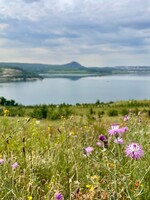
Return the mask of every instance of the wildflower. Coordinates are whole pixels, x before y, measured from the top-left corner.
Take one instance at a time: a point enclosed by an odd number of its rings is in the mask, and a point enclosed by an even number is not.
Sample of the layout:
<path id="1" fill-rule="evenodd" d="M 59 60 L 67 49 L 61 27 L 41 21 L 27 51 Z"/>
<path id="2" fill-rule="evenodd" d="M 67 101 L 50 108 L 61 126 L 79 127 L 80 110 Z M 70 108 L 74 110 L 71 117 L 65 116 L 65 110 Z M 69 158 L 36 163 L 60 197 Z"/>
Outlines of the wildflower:
<path id="1" fill-rule="evenodd" d="M 63 195 L 62 194 L 58 192 L 58 193 L 55 194 L 55 199 L 58 200 L 62 200 L 63 199 Z"/>
<path id="2" fill-rule="evenodd" d="M 13 165 L 12 163 L 12 169 L 16 169 L 18 167 L 18 163 L 16 161 Z"/>
<path id="3" fill-rule="evenodd" d="M 100 142 L 95 143 L 98 145 L 96 146 L 102 146 L 102 143 Z"/>
<path id="4" fill-rule="evenodd" d="M 114 135 L 118 133 L 117 131 L 119 130 L 119 124 L 112 124 L 111 127 L 110 131 L 109 129 L 108 132 L 110 135 Z"/>
<path id="5" fill-rule="evenodd" d="M 4 116 L 8 116 L 8 115 L 10 111 L 7 109 L 5 109 L 3 110 Z"/>
<path id="6" fill-rule="evenodd" d="M 94 175 L 90 177 L 92 181 L 97 181 L 99 178 L 99 176 L 95 175 Z"/>
<path id="7" fill-rule="evenodd" d="M 92 146 L 91 148 L 90 146 L 86 148 L 85 147 L 85 151 L 86 155 L 90 155 L 93 150 L 94 150 Z"/>
<path id="8" fill-rule="evenodd" d="M 122 138 L 118 137 L 113 141 L 118 144 L 123 144 L 124 142 Z"/>
<path id="9" fill-rule="evenodd" d="M 128 127 L 124 127 L 120 128 L 118 124 L 113 124 L 115 125 L 111 125 L 111 129 L 109 130 L 108 131 L 109 134 L 112 135 L 116 135 L 121 134 L 127 131 L 128 131 Z"/>
<path id="10" fill-rule="evenodd" d="M 106 141 L 107 140 L 105 136 L 101 134 L 100 136 L 99 134 L 99 140 L 102 141 Z"/>
<path id="11" fill-rule="evenodd" d="M 135 143 L 132 143 L 128 145 L 125 150 L 126 156 L 128 156 L 134 159 L 137 159 L 141 157 L 142 155 L 143 157 L 144 152 L 142 148 L 139 144 Z"/>
<path id="12" fill-rule="evenodd" d="M 104 148 L 108 148 L 108 142 L 107 138 L 103 135 L 101 135 L 103 134 L 99 135 L 99 140 L 103 142 L 104 146 Z M 100 146 L 100 145 L 99 144 L 99 146 Z"/>
<path id="13" fill-rule="evenodd" d="M 88 189 L 90 189 L 92 186 L 93 185 L 87 184 L 86 187 Z"/>
<path id="14" fill-rule="evenodd" d="M 27 196 L 28 200 L 32 200 L 33 199 L 32 196 L 28 196 L 28 198 Z"/>
<path id="15" fill-rule="evenodd" d="M 71 131 L 69 135 L 75 135 L 75 132 L 73 130 L 72 133 Z"/>
<path id="16" fill-rule="evenodd" d="M 119 129 L 119 124 L 112 124 L 111 127 L 112 130 L 116 130 Z"/>
<path id="17" fill-rule="evenodd" d="M 2 158 L 0 158 L 0 164 L 3 164 L 4 163 L 4 159 Z"/>
<path id="18" fill-rule="evenodd" d="M 125 115 L 124 117 L 124 121 L 128 121 L 130 117 L 128 116 L 130 115 Z"/>

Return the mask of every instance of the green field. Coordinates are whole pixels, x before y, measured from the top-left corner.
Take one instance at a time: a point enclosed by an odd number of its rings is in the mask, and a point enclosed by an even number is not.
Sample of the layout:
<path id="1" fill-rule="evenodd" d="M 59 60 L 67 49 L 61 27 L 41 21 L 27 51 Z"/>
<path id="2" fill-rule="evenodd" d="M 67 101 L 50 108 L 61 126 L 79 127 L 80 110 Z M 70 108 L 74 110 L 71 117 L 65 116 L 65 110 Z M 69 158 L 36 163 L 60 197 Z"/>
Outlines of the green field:
<path id="1" fill-rule="evenodd" d="M 150 101 L 146 100 L 140 101 L 130 100 L 132 101 L 102 103 L 98 101 L 94 104 L 78 104 L 74 106 L 65 104 L 57 105 L 49 105 L 27 106 L 15 105 L 13 106 L 1 105 L 0 110 L 0 174 L 1 178 L 0 187 L 0 200 L 60 200 L 129 200 L 150 200 L 150 132 Z M 129 144 L 134 143 L 141 146 L 143 150 L 143 154 L 138 158 L 131 157 L 126 155 L 125 150 Z M 129 129 L 123 133 L 118 133 L 111 136 L 108 132 L 114 123 L 119 124 L 120 128 L 125 127 Z M 119 137 L 123 139 L 123 144 L 119 144 L 113 141 Z M 99 135 L 105 136 L 105 140 L 100 140 Z M 92 148 L 89 153 L 86 148 Z M 127 120 L 123 118 L 126 114 Z"/>

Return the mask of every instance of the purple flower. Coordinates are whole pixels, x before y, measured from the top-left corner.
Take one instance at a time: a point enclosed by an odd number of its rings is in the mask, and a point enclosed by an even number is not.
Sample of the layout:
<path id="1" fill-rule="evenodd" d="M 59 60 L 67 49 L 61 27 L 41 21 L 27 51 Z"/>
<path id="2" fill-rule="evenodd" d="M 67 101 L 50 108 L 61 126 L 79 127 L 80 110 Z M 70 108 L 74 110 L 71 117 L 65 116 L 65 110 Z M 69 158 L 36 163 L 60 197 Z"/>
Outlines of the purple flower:
<path id="1" fill-rule="evenodd" d="M 18 163 L 16 161 L 13 165 L 12 163 L 12 169 L 16 169 L 18 167 Z"/>
<path id="2" fill-rule="evenodd" d="M 91 148 L 90 146 L 86 148 L 85 149 L 86 155 L 90 155 L 93 150 L 94 150 L 92 146 Z"/>
<path id="3" fill-rule="evenodd" d="M 119 137 L 115 139 L 114 142 L 118 144 L 123 144 L 124 142 L 122 138 Z"/>
<path id="4" fill-rule="evenodd" d="M 4 163 L 4 159 L 2 158 L 0 158 L 0 164 L 3 164 Z"/>
<path id="5" fill-rule="evenodd" d="M 63 195 L 60 193 L 56 193 L 55 195 L 55 199 L 58 200 L 63 200 Z"/>
<path id="6" fill-rule="evenodd" d="M 99 135 L 99 140 L 103 142 L 104 146 L 104 148 L 108 148 L 108 142 L 107 138 L 103 135 L 101 135 L 103 134 Z M 100 145 L 99 144 L 99 146 L 100 146 Z"/>
<path id="7" fill-rule="evenodd" d="M 109 129 L 108 132 L 111 136 L 112 135 L 116 135 L 119 128 L 119 124 L 112 124 L 111 127 L 110 131 Z"/>
<path id="8" fill-rule="evenodd" d="M 142 148 L 139 144 L 135 143 L 132 143 L 128 145 L 127 146 L 125 150 L 126 156 L 128 156 L 134 159 L 137 159 L 141 157 L 142 155 L 143 157 L 144 152 Z"/>
<path id="9" fill-rule="evenodd" d="M 121 127 L 123 128 L 119 128 L 117 131 L 118 134 L 121 134 L 127 131 L 128 131 L 128 127 Z"/>
<path id="10" fill-rule="evenodd" d="M 108 131 L 109 134 L 112 135 L 116 135 L 121 134 L 127 131 L 128 129 L 128 127 L 124 127 L 120 128 L 118 124 L 113 124 L 115 125 L 111 125 L 111 129 L 109 130 Z"/>
<path id="11" fill-rule="evenodd" d="M 100 136 L 99 134 L 99 140 L 102 141 L 106 141 L 107 140 L 105 136 L 101 134 Z"/>

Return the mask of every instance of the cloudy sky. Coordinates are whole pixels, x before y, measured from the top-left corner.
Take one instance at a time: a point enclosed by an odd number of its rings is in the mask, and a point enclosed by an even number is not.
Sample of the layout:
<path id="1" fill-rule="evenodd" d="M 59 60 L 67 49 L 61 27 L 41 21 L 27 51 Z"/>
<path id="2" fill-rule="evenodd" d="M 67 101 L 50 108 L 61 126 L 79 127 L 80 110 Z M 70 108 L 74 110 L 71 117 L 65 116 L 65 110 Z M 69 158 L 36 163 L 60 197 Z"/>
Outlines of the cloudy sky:
<path id="1" fill-rule="evenodd" d="M 150 65 L 150 0 L 66 0 L 0 0 L 0 62 L 24 62 L 58 64 L 64 64 L 75 60 L 85 66 L 99 66 L 138 65 Z"/>

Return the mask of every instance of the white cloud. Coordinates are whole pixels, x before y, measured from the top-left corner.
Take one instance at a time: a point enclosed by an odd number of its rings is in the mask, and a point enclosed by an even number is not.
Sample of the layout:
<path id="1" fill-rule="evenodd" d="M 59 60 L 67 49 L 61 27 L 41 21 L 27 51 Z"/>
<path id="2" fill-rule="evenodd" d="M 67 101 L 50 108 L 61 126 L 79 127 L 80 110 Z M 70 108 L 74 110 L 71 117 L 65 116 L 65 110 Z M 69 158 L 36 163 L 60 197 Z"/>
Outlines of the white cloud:
<path id="1" fill-rule="evenodd" d="M 125 63 L 137 63 L 137 59 L 141 64 L 149 61 L 148 57 L 149 55 L 150 27 L 150 0 L 145 1 L 139 0 L 123 0 L 119 1 L 109 0 L 51 0 L 0 0 L 0 35 L 1 47 L 3 47 L 0 52 L 2 59 L 7 61 L 11 61 L 16 59 L 16 61 L 20 60 L 28 62 L 28 59 L 34 62 L 39 61 L 41 56 L 41 62 L 48 62 L 50 63 L 58 60 L 58 54 L 59 56 L 59 61 L 62 62 L 70 59 L 70 61 L 77 59 L 84 62 L 86 64 L 90 63 L 94 65 L 102 66 L 104 64 L 112 65 L 118 63 L 118 65 Z M 14 53 L 9 55 L 8 60 L 5 53 L 10 51 L 14 48 Z"/>

